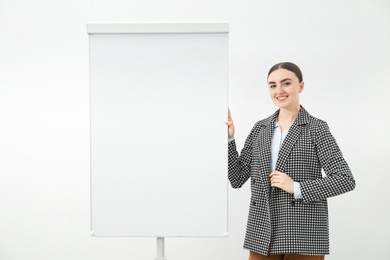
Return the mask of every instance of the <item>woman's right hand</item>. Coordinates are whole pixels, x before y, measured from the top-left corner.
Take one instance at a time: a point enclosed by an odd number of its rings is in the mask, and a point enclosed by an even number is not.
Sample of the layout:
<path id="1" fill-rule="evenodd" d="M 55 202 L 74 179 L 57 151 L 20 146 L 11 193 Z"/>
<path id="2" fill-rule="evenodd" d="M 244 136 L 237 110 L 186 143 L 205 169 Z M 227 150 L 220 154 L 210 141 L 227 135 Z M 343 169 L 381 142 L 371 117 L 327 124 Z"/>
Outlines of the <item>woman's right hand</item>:
<path id="1" fill-rule="evenodd" d="M 228 138 L 234 138 L 234 126 L 230 111 L 229 107 L 228 110 L 228 121 L 224 123 L 228 126 Z"/>

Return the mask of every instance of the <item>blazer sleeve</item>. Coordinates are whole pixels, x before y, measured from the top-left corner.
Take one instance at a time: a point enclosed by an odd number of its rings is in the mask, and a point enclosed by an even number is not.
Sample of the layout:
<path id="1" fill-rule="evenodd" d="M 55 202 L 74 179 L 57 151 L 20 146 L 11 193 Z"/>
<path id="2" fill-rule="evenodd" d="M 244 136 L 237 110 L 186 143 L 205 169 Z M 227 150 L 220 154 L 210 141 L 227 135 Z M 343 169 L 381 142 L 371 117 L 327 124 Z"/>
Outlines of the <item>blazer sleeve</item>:
<path id="1" fill-rule="evenodd" d="M 303 198 L 303 202 L 307 202 L 323 200 L 327 198 L 339 195 L 345 193 L 354 189 L 356 184 L 353 175 L 338 146 L 335 139 L 331 133 L 326 122 L 321 122 L 316 130 L 315 145 L 318 159 L 326 175 L 326 177 L 313 180 L 307 180 L 300 183 L 301 187 L 301 191 Z"/>
<path id="2" fill-rule="evenodd" d="M 252 158 L 252 151 L 253 139 L 255 135 L 256 131 L 256 124 L 252 129 L 246 140 L 243 148 L 239 156 L 236 145 L 235 140 L 230 141 L 228 144 L 228 177 L 232 188 L 241 188 L 244 183 L 249 179 L 250 175 L 250 170 Z"/>

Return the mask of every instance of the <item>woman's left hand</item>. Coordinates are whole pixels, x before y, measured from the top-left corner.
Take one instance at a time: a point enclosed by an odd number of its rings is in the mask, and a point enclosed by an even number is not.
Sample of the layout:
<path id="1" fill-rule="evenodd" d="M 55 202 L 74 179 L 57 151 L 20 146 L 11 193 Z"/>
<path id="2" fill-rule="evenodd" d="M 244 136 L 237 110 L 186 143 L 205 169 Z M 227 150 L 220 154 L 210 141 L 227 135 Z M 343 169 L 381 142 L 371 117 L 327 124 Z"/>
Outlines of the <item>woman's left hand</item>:
<path id="1" fill-rule="evenodd" d="M 284 173 L 278 171 L 274 171 L 269 175 L 271 183 L 271 187 L 276 187 L 281 189 L 289 193 L 293 194 L 294 192 L 294 182 L 291 177 Z"/>

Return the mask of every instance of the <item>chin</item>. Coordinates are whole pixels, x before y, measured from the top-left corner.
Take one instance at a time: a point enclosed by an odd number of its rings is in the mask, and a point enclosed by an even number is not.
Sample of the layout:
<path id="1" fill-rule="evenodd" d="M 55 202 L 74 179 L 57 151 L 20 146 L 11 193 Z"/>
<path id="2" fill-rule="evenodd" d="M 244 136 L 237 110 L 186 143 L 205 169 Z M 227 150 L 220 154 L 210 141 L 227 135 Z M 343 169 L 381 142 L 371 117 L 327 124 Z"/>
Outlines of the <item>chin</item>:
<path id="1" fill-rule="evenodd" d="M 277 106 L 281 109 L 292 110 L 293 108 L 293 106 L 289 104 L 277 104 Z"/>
<path id="2" fill-rule="evenodd" d="M 289 106 L 290 105 L 286 103 L 286 104 L 276 101 L 273 103 L 278 107 L 282 109 L 288 108 Z"/>

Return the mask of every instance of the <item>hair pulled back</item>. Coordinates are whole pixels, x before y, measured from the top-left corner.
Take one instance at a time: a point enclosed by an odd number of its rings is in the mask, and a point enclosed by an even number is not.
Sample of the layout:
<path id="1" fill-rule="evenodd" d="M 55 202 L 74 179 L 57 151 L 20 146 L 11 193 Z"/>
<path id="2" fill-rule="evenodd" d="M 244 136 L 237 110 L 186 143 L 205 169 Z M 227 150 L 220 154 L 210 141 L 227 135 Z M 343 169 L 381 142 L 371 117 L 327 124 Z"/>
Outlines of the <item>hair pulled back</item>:
<path id="1" fill-rule="evenodd" d="M 291 62 L 280 62 L 271 67 L 270 72 L 269 70 L 268 77 L 274 71 L 278 69 L 284 69 L 288 70 L 292 72 L 296 75 L 299 80 L 299 82 L 302 82 L 303 78 L 302 73 L 299 67 L 295 64 Z"/>

